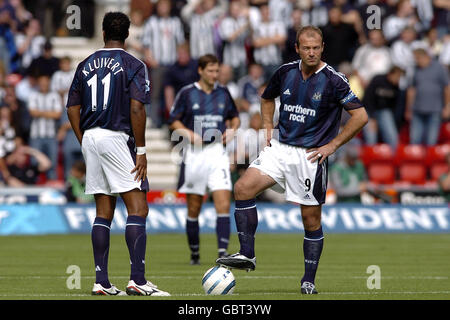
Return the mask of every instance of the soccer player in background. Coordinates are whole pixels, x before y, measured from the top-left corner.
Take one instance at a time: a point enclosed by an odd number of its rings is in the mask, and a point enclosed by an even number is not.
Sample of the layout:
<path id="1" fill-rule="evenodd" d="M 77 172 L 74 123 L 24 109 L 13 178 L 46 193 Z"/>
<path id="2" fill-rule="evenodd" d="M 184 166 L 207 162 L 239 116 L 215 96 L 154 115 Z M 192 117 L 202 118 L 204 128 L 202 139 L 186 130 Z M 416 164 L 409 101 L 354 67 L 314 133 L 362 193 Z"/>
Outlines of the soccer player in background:
<path id="1" fill-rule="evenodd" d="M 145 137 L 146 113 L 144 107 L 150 100 L 150 86 L 146 64 L 124 51 L 124 46 L 130 24 L 129 18 L 125 14 L 118 12 L 111 12 L 104 15 L 103 24 L 104 48 L 97 50 L 78 65 L 69 93 L 67 111 L 70 122 L 80 144 L 86 164 L 86 194 L 94 194 L 96 206 L 96 215 L 91 232 L 96 275 L 96 279 L 92 291 L 92 295 L 126 295 L 108 281 L 108 258 L 110 239 L 110 228 L 116 204 L 116 198 L 119 194 L 124 202 L 128 213 L 125 232 L 125 238 L 129 251 L 131 267 L 131 276 L 125 291 L 129 295 L 169 296 L 167 292 L 162 291 L 145 278 L 146 226 L 146 219 L 148 212 L 146 193 L 148 189 Z"/>
<path id="2" fill-rule="evenodd" d="M 198 219 L 207 188 L 211 192 L 217 214 L 216 229 L 218 244 L 218 257 L 226 256 L 230 233 L 230 222 L 229 218 L 230 200 L 232 187 L 230 175 L 230 165 L 224 144 L 232 139 L 234 131 L 238 129 L 240 122 L 238 112 L 234 102 L 227 88 L 222 86 L 217 83 L 219 72 L 219 60 L 213 55 L 207 54 L 199 58 L 198 65 L 199 81 L 183 87 L 177 95 L 170 113 L 169 122 L 171 130 L 183 137 L 188 143 L 184 145 L 183 155 L 178 186 L 178 192 L 186 194 L 188 211 L 186 225 L 188 243 L 191 253 L 191 264 L 195 265 L 200 263 L 199 246 L 199 224 Z M 227 130 L 227 121 L 232 130 Z"/>
<path id="3" fill-rule="evenodd" d="M 327 158 L 359 132 L 368 120 L 367 113 L 356 96 L 350 89 L 347 79 L 320 59 L 324 48 L 323 37 L 319 28 L 307 26 L 300 29 L 297 34 L 296 50 L 301 60 L 282 65 L 274 74 L 262 95 L 261 108 L 264 129 L 267 130 L 267 146 L 253 162 L 244 174 L 236 183 L 234 188 L 235 202 L 235 217 L 241 251 L 230 256 L 217 259 L 216 263 L 232 268 L 254 270 L 256 266 L 254 245 L 258 219 L 255 198 L 257 194 L 270 187 L 276 187 L 285 191 L 287 201 L 299 203 L 305 232 L 303 246 L 305 272 L 301 282 L 301 294 L 316 294 L 315 276 L 323 246 L 323 233 L 321 223 L 321 207 L 325 200 L 327 185 Z M 276 128 L 279 134 L 278 139 L 272 138 L 275 97 L 280 97 L 279 121 Z M 342 107 L 346 110 L 351 116 L 342 130 L 338 133 Z"/>

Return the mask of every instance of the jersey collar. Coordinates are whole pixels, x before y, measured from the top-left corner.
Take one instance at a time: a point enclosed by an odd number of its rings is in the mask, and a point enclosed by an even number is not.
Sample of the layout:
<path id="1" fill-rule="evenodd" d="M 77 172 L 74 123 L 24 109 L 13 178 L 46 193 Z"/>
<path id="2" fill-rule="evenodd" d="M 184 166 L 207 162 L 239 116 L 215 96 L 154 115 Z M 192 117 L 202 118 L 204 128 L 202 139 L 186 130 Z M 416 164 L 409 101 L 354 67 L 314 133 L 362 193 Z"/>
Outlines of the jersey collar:
<path id="1" fill-rule="evenodd" d="M 108 51 L 119 50 L 126 51 L 122 48 L 101 48 L 95 51 Z"/>
<path id="2" fill-rule="evenodd" d="M 328 64 L 324 62 L 324 65 L 318 69 L 315 73 L 316 74 L 317 74 L 324 69 L 327 65 Z M 301 64 L 302 60 L 300 58 L 299 63 L 299 71 L 301 71 Z"/>
<path id="3" fill-rule="evenodd" d="M 198 82 L 194 82 L 194 86 L 198 89 L 202 91 L 203 91 L 203 90 Z M 214 91 L 218 86 L 218 82 L 215 82 L 213 88 Z"/>

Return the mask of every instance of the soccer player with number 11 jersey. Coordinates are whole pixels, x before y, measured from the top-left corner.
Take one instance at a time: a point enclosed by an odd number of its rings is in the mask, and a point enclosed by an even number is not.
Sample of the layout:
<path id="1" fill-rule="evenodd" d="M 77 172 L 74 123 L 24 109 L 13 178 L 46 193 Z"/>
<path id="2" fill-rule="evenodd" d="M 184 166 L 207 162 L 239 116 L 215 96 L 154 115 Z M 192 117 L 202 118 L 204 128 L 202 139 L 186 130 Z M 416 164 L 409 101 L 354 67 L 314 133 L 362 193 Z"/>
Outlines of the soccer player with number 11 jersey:
<path id="1" fill-rule="evenodd" d="M 92 291 L 92 295 L 126 295 L 110 283 L 108 276 L 108 257 L 110 242 L 110 229 L 116 204 L 116 198 L 119 194 L 124 201 L 128 214 L 125 231 L 125 238 L 129 251 L 131 267 L 130 279 L 126 288 L 126 294 L 131 295 L 167 296 L 171 294 L 159 289 L 145 278 L 146 222 L 148 211 L 146 192 L 149 188 L 147 177 L 147 162 L 145 144 L 145 132 L 146 116 L 144 105 L 150 103 L 150 85 L 147 68 L 145 64 L 124 50 L 125 40 L 129 35 L 130 19 L 122 12 L 111 12 L 106 14 L 103 20 L 104 48 L 97 50 L 78 65 L 69 93 L 67 105 L 67 113 L 73 129 L 81 145 L 82 152 L 86 162 L 86 194 L 94 194 L 96 205 L 96 215 L 91 232 L 96 278 Z"/>

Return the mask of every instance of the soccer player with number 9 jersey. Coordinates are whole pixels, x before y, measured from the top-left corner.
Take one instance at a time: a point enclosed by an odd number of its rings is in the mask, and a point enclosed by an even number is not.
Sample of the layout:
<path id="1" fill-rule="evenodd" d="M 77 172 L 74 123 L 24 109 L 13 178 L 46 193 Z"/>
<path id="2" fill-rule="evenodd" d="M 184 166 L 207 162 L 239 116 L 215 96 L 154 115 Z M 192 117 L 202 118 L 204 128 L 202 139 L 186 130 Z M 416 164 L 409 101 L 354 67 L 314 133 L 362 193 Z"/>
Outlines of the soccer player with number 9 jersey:
<path id="1" fill-rule="evenodd" d="M 261 111 L 264 127 L 267 131 L 267 146 L 252 163 L 242 177 L 236 182 L 234 190 L 235 200 L 235 219 L 241 248 L 239 252 L 230 256 L 217 259 L 216 263 L 232 268 L 254 270 L 256 265 L 254 245 L 258 219 L 255 198 L 257 194 L 270 187 L 285 191 L 287 201 L 295 202 L 300 205 L 305 234 L 303 244 L 305 272 L 300 282 L 300 292 L 306 294 L 316 294 L 315 277 L 323 245 L 324 238 L 321 225 L 321 207 L 325 200 L 327 185 L 327 158 L 359 132 L 368 120 L 366 111 L 350 88 L 347 80 L 343 74 L 337 72 L 320 58 L 324 47 L 322 32 L 317 27 L 307 26 L 298 30 L 295 47 L 301 59 L 281 66 L 273 75 L 262 95 L 261 104 Z M 278 139 L 272 138 L 274 108 L 276 97 L 280 97 L 279 121 L 276 128 L 279 134 Z M 346 110 L 351 117 L 339 133 L 342 108 Z"/>

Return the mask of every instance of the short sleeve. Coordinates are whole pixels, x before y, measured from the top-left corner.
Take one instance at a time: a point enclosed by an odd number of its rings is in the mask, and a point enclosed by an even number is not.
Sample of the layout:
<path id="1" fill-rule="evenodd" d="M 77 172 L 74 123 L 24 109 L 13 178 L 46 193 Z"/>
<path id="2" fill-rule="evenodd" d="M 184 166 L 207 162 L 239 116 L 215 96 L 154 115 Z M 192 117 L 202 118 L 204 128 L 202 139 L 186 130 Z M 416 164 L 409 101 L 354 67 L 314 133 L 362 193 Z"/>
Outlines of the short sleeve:
<path id="1" fill-rule="evenodd" d="M 334 92 L 336 100 L 343 106 L 345 110 L 349 110 L 356 109 L 362 107 L 362 103 L 350 88 L 349 82 L 345 76 L 341 73 L 336 73 L 334 84 L 335 88 Z"/>
<path id="2" fill-rule="evenodd" d="M 150 104 L 150 81 L 148 75 L 148 71 L 146 65 L 142 62 L 131 80 L 129 89 L 130 94 L 130 98 L 141 102 L 144 104 Z"/>
<path id="3" fill-rule="evenodd" d="M 180 120 L 181 121 L 184 115 L 185 111 L 185 99 L 183 94 L 184 90 L 179 90 L 181 91 L 176 95 L 174 103 L 170 111 L 168 122 L 169 125 L 178 120 Z"/>
<path id="4" fill-rule="evenodd" d="M 226 91 L 228 99 L 227 108 L 227 112 L 225 116 L 226 119 L 231 119 L 237 117 L 239 117 L 239 113 L 236 106 L 234 101 L 228 89 L 226 89 Z"/>
<path id="5" fill-rule="evenodd" d="M 268 84 L 261 96 L 264 99 L 274 99 L 280 95 L 281 85 L 281 80 L 280 71 L 280 67 L 272 76 L 270 79 Z"/>
<path id="6" fill-rule="evenodd" d="M 81 105 L 82 101 L 82 86 L 81 77 L 80 66 L 78 66 L 78 67 L 71 85 L 68 93 L 68 97 L 66 107 L 68 108 L 71 106 Z"/>

